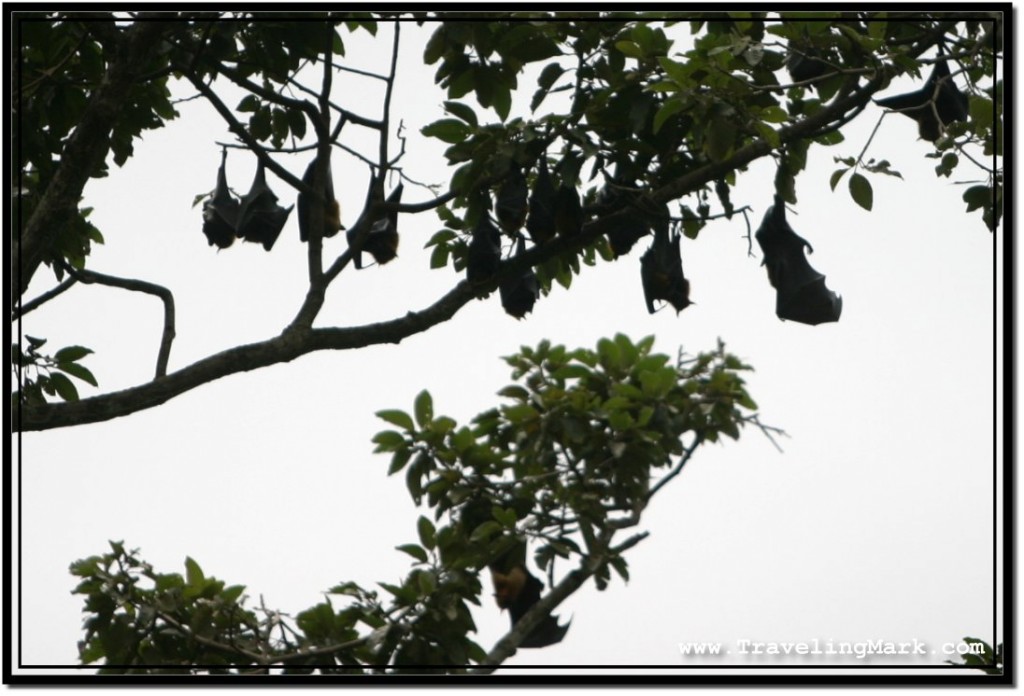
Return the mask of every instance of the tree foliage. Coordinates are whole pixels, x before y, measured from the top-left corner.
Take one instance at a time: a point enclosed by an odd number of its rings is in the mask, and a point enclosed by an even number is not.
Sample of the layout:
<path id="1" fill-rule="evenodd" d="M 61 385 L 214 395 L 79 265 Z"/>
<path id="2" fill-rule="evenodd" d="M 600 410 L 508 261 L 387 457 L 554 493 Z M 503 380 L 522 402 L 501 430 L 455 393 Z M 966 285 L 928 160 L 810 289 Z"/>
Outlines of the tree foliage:
<path id="1" fill-rule="evenodd" d="M 82 579 L 75 592 L 85 596 L 86 638 L 79 646 L 82 663 L 101 663 L 105 673 L 243 673 L 282 668 L 286 673 L 390 671 L 488 672 L 503 661 L 556 605 L 592 577 L 601 590 L 617 577 L 629 580 L 626 552 L 647 535 L 635 530 L 650 499 L 678 475 L 700 444 L 738 436 L 742 426 L 759 423 L 741 375 L 748 367 L 723 349 L 677 360 L 652 352 L 653 337 L 634 342 L 622 335 L 600 341 L 595 350 L 540 344 L 505 359 L 516 381 L 499 392 L 505 402 L 464 424 L 437 412 L 429 391 L 415 397 L 411 413 L 395 408 L 376 414 L 392 427 L 375 435 L 376 451 L 390 456 L 389 475 L 403 474 L 413 503 L 425 504 L 432 515 L 419 517 L 414 538 L 396 548 L 411 558 L 412 568 L 400 584 L 381 582 L 376 590 L 347 581 L 329 589 L 323 602 L 291 618 L 265 608 L 249 608 L 245 588 L 208 577 L 195 560 L 186 559 L 186 574 L 159 573 L 119 542 L 111 542 L 111 552 L 74 562 L 70 571 Z M 553 589 L 489 653 L 469 636 L 476 628 L 468 605 L 481 603 L 480 571 L 515 545 L 532 546 L 536 565 L 552 579 Z"/>
<path id="2" fill-rule="evenodd" d="M 444 141 L 451 178 L 424 201 L 385 202 L 383 183 L 393 171 L 401 176 L 403 151 L 395 152 L 394 63 L 373 77 L 386 85 L 382 118 L 371 117 L 330 92 L 336 64 L 344 70 L 346 42 L 357 31 L 376 35 L 381 22 L 393 23 L 396 56 L 401 27 L 392 13 L 311 15 L 301 22 L 277 13 L 149 13 L 125 21 L 105 13 L 20 14 L 15 128 L 19 273 L 14 276 L 16 296 L 22 295 L 41 264 L 51 266 L 61 285 L 15 312 L 18 317 L 77 282 L 99 282 L 161 295 L 166 316 L 155 380 L 127 390 L 77 400 L 77 391 L 56 388 L 20 370 L 20 429 L 37 430 L 99 421 L 150 408 L 212 379 L 296 358 L 314 350 L 346 349 L 399 340 L 445 321 L 470 301 L 533 268 L 541 296 L 555 283 L 568 287 L 584 267 L 615 258 L 664 221 L 694 239 L 711 218 L 736 214 L 729 193 L 752 161 L 769 156 L 777 162 L 776 189 L 787 203 L 797 203 L 797 179 L 813 146 L 836 150 L 833 189 L 845 178 L 854 201 L 870 210 L 873 176 L 900 176 L 885 159 L 867 158 L 870 142 L 842 152 L 843 128 L 902 73 L 920 77 L 940 48 L 969 99 L 969 119 L 947 124 L 933 152 L 937 176 L 963 178 L 966 210 L 980 212 L 989 228 L 997 227 L 1002 207 L 1001 81 L 996 78 L 1003 32 L 999 13 L 895 15 L 867 12 L 772 13 L 758 12 L 650 16 L 634 13 L 587 13 L 562 22 L 558 13 L 474 14 L 471 18 L 415 12 L 411 18 L 434 28 L 423 54 L 444 94 L 446 115 L 423 128 L 424 135 Z M 350 265 L 352 250 L 325 261 L 320 234 L 308 243 L 308 293 L 283 335 L 216 355 L 166 373 L 174 332 L 173 295 L 137 280 L 112 279 L 85 267 L 90 246 L 103 240 L 80 202 L 86 182 L 131 157 L 134 138 L 177 117 L 168 86 L 172 81 L 187 83 L 217 111 L 243 149 L 295 190 L 318 200 L 328 173 L 322 164 L 308 184 L 280 164 L 291 155 L 328 154 L 345 128 L 366 128 L 377 136 L 376 156 L 353 155 L 374 172 L 366 206 L 347 234 L 358 247 L 381 217 L 434 211 L 443 226 L 429 241 L 432 268 L 465 269 L 473 232 L 507 178 L 525 173 L 531 185 L 550 167 L 550 185 L 581 206 L 568 233 L 546 240 L 500 262 L 500 271 L 481 283 L 461 282 L 428 308 L 370 327 L 312 328 L 330 284 Z M 512 116 L 511 105 L 526 69 L 537 75 L 528 116 Z M 247 93 L 233 108 L 217 91 L 227 83 Z M 568 100 L 566 109 L 547 110 L 555 94 Z M 313 205 L 310 225 L 319 231 L 322 208 Z M 693 46 L 678 37 L 688 27 Z M 27 368 L 23 350 L 15 365 Z"/>
<path id="3" fill-rule="evenodd" d="M 51 269 L 58 285 L 15 308 L 16 319 L 83 282 L 157 294 L 164 307 L 164 328 L 153 381 L 81 399 L 74 382 L 103 383 L 83 363 L 91 349 L 75 344 L 44 353 L 45 338 L 29 338 L 11 351 L 20 389 L 12 395 L 18 430 L 43 430 L 108 420 L 152 407 L 220 377 L 289 361 L 308 353 L 395 343 L 450 319 L 474 299 L 521 282 L 517 318 L 557 284 L 567 288 L 587 267 L 623 256 L 643 237 L 696 239 L 710 220 L 740 213 L 730 195 L 752 162 L 772 158 L 777 196 L 794 205 L 811 148 L 830 148 L 837 166 L 830 183 L 870 211 L 876 176 L 901 176 L 886 159 L 868 157 L 870 142 L 846 144 L 842 130 L 900 75 L 922 78 L 937 60 L 950 60 L 951 79 L 967 95 L 969 118 L 943 125 L 931 151 L 937 177 L 962 179 L 964 205 L 996 230 L 1002 210 L 1002 17 L 998 13 L 768 12 L 669 13 L 535 12 L 453 14 L 316 12 L 306 14 L 190 11 L 111 14 L 104 12 L 17 13 L 14 132 L 15 297 L 22 298 L 42 266 Z M 509 656 L 558 603 L 592 578 L 600 589 L 629 571 L 624 553 L 646 534 L 634 531 L 649 500 L 677 475 L 701 444 L 738 436 L 745 423 L 759 425 L 739 372 L 748 368 L 723 350 L 675 360 L 652 352 L 652 341 L 615 336 L 588 350 L 542 344 L 507 358 L 516 382 L 500 392 L 506 402 L 463 425 L 436 412 L 429 392 L 418 395 L 410 412 L 393 408 L 378 414 L 390 427 L 374 436 L 378 451 L 390 457 L 389 474 L 402 474 L 413 501 L 430 510 L 401 550 L 413 564 L 404 581 L 372 589 L 345 582 L 330 589 L 324 601 L 292 618 L 250 602 L 243 587 L 216 580 L 189 558 L 183 574 L 157 572 L 123 544 L 72 565 L 87 607 L 81 660 L 109 671 L 254 672 L 489 671 Z M 173 292 L 146 281 L 112 277 L 89 267 L 91 246 L 105 241 L 81 201 L 88 182 L 129 161 L 137 137 L 178 117 L 171 91 L 184 85 L 220 115 L 234 142 L 307 200 L 323 200 L 331 152 L 371 171 L 366 203 L 347 231 L 349 248 L 327 259 L 322 237 L 327 206 L 308 205 L 307 293 L 282 333 L 168 370 L 175 331 Z M 427 241 L 431 267 L 469 275 L 431 305 L 369 326 L 314 326 L 330 287 L 374 232 L 418 214 L 435 215 L 441 228 Z M 412 20 L 433 28 L 421 57 L 435 72 L 445 111 L 421 133 L 446 145 L 444 180 L 417 187 L 402 171 L 401 104 L 393 94 L 402 22 Z M 490 652 L 474 642 L 470 604 L 480 603 L 480 570 L 515 544 L 529 543 L 552 588 Z M 385 85 L 379 116 L 369 115 L 363 100 L 331 91 L 336 71 L 346 69 L 346 46 L 358 32 L 376 37 L 385 24 L 394 40 L 391 63 L 365 78 Z M 339 137 L 349 128 L 364 128 L 376 138 L 373 156 L 341 148 Z M 282 164 L 292 158 L 313 161 L 319 163 L 301 180 Z M 649 294 L 687 306 L 681 270 L 675 294 Z M 408 185 L 403 201 L 384 197 L 393 179 Z M 226 86 L 245 92 L 236 105 L 225 103 Z M 468 524 L 467 508 L 486 511 L 484 522 Z M 529 95 L 529 114 L 513 109 L 522 93 Z"/>

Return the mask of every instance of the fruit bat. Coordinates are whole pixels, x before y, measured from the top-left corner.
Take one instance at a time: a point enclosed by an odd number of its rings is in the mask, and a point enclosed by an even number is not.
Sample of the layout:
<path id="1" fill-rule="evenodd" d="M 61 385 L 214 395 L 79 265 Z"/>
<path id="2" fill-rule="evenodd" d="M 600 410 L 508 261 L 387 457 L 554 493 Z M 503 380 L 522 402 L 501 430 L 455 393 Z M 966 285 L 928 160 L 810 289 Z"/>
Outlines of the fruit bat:
<path id="1" fill-rule="evenodd" d="M 680 250 L 680 237 L 678 232 L 669 237 L 668 222 L 665 220 L 657 222 L 651 247 L 641 256 L 641 278 L 646 303 L 649 313 L 655 313 L 654 300 L 659 299 L 669 302 L 678 313 L 693 303 L 689 299 L 689 283 L 683 274 Z"/>
<path id="2" fill-rule="evenodd" d="M 396 258 L 399 239 L 397 228 L 398 210 L 388 210 L 384 217 L 374 221 L 360 249 L 355 253 L 354 264 L 357 269 L 362 269 L 362 252 L 370 253 L 378 265 L 383 265 Z M 396 205 L 400 203 L 405 185 L 401 181 L 386 199 L 387 203 Z M 351 247 L 359 233 L 356 225 L 347 231 L 347 239 Z M 374 187 L 371 185 L 367 206 L 371 205 Z"/>
<path id="3" fill-rule="evenodd" d="M 473 284 L 479 284 L 485 282 L 497 273 L 501 257 L 501 243 L 500 232 L 494 225 L 486 212 L 482 212 L 479 220 L 472 233 L 472 237 L 468 247 L 466 271 L 468 281 Z"/>
<path id="4" fill-rule="evenodd" d="M 966 120 L 969 114 L 968 105 L 968 97 L 961 92 L 951 77 L 948 62 L 944 60 L 936 63 L 930 76 L 922 89 L 915 92 L 875 100 L 877 104 L 903 114 L 915 120 L 918 124 L 919 134 L 922 139 L 934 142 L 941 136 L 944 127 L 957 120 Z"/>
<path id="5" fill-rule="evenodd" d="M 556 191 L 549 172 L 545 155 L 541 155 L 540 161 L 533 189 L 528 202 L 528 216 L 526 222 L 526 227 L 534 244 L 541 244 L 553 238 L 555 234 L 555 207 Z"/>
<path id="6" fill-rule="evenodd" d="M 801 82 L 821 77 L 833 69 L 828 63 L 812 55 L 813 51 L 805 48 L 801 53 L 791 49 L 786 62 L 786 68 L 794 82 Z M 815 88 L 814 84 L 809 87 Z"/>
<path id="7" fill-rule="evenodd" d="M 781 196 L 775 195 L 774 206 L 769 208 L 755 236 L 763 252 L 769 280 L 777 292 L 776 313 L 779 318 L 812 325 L 839 320 L 842 308 L 842 299 L 825 286 L 825 276 L 811 267 L 804 253 L 804 246 L 813 254 L 811 245 L 792 230 L 785 217 L 785 206 Z"/>
<path id="8" fill-rule="evenodd" d="M 498 553 L 488 564 L 494 588 L 494 596 L 499 609 L 509 609 L 512 628 L 541 598 L 543 583 L 530 573 L 526 565 L 527 544 L 519 539 L 506 536 L 500 540 L 509 543 L 504 551 Z M 557 616 L 549 615 L 523 639 L 519 647 L 532 648 L 544 647 L 560 642 L 564 637 L 571 622 L 561 626 Z M 472 532 L 485 522 L 494 520 L 491 511 L 495 501 L 482 497 L 469 500 L 461 512 L 461 524 L 466 538 L 472 538 Z"/>
<path id="9" fill-rule="evenodd" d="M 265 179 L 264 163 L 260 160 L 254 181 L 250 190 L 241 200 L 237 230 L 237 236 L 251 242 L 261 243 L 267 251 L 271 250 L 294 206 L 286 208 L 277 205 L 277 197 L 268 186 Z"/>
<path id="10" fill-rule="evenodd" d="M 507 279 L 499 284 L 499 292 L 502 305 L 508 314 L 518 319 L 522 319 L 527 313 L 531 312 L 540 292 L 539 282 L 532 268 L 527 268 L 521 275 Z M 518 236 L 516 255 L 525 254 L 525 241 L 523 237 Z"/>
<path id="11" fill-rule="evenodd" d="M 236 236 L 236 228 L 239 210 L 239 203 L 232 195 L 227 185 L 225 169 L 227 149 L 223 149 L 222 154 L 222 161 L 218 172 L 217 183 L 211 198 L 204 202 L 203 209 L 203 232 L 207 238 L 209 245 L 215 245 L 221 249 L 231 246 Z"/>
<path id="12" fill-rule="evenodd" d="M 503 570 L 497 569 L 493 563 L 490 568 L 495 591 L 495 598 L 499 608 L 509 610 L 512 629 L 518 622 L 541 598 L 543 583 L 530 573 L 524 564 L 518 564 Z M 572 621 L 560 626 L 558 616 L 548 615 L 522 641 L 518 647 L 535 648 L 545 647 L 562 641 Z"/>
<path id="13" fill-rule="evenodd" d="M 498 190 L 495 209 L 496 216 L 502 228 L 509 232 L 513 232 L 521 228 L 526 219 L 528 207 L 528 189 L 527 182 L 518 164 L 513 162 L 507 175 Z"/>
<path id="14" fill-rule="evenodd" d="M 616 258 L 627 254 L 638 241 L 649 233 L 650 229 L 646 221 L 634 209 L 608 233 L 609 244 Z M 614 212 L 628 204 L 624 202 L 625 196 L 619 188 L 623 186 L 633 187 L 635 182 L 622 182 L 614 178 L 602 188 L 598 196 L 597 203 L 602 206 L 607 206 L 610 212 Z"/>
<path id="15" fill-rule="evenodd" d="M 325 204 L 323 237 L 327 238 L 335 236 L 343 227 L 340 217 L 340 207 L 338 202 L 335 198 L 330 162 L 328 161 L 325 183 L 323 193 Z M 300 191 L 297 203 L 299 219 L 300 240 L 304 242 L 308 240 L 311 209 L 311 197 Z M 312 187 L 317 160 L 315 157 L 303 175 L 302 182 Z"/>
<path id="16" fill-rule="evenodd" d="M 579 196 L 575 188 L 563 182 L 556 193 L 555 204 L 555 227 L 558 235 L 570 237 L 578 235 L 582 229 L 583 219 L 581 204 Z"/>

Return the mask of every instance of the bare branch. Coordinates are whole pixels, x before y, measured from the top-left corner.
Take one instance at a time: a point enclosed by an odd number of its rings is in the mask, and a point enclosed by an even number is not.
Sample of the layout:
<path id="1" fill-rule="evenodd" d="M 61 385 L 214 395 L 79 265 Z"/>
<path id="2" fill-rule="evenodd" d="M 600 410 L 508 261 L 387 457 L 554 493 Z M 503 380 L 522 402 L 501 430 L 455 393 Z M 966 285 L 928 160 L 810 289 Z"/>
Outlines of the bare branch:
<path id="1" fill-rule="evenodd" d="M 155 295 L 163 302 L 164 310 L 164 326 L 161 339 L 154 380 L 166 375 L 171 345 L 175 336 L 175 314 L 173 294 L 167 288 L 150 282 L 133 279 L 127 279 L 83 269 L 76 269 L 65 262 L 63 266 L 66 272 L 73 278 L 85 284 L 100 284 Z"/>
<path id="2" fill-rule="evenodd" d="M 75 284 L 78 280 L 72 277 L 67 279 L 54 288 L 48 291 L 31 301 L 19 305 L 15 307 L 12 313 L 12 320 L 18 319 L 42 305 L 58 296 Z"/>
<path id="3" fill-rule="evenodd" d="M 661 479 L 648 493 L 646 497 L 647 502 L 662 488 L 670 481 L 678 475 L 686 464 L 690 459 L 698 446 L 704 441 L 703 433 L 697 432 L 690 446 L 685 450 L 672 470 Z"/>

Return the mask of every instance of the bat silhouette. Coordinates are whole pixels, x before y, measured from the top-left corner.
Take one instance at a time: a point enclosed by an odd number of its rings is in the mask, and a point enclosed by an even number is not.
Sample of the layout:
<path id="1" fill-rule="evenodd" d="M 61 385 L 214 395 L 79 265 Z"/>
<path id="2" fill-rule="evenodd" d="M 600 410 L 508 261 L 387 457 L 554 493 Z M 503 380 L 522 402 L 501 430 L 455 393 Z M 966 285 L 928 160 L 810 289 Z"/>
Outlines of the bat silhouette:
<path id="1" fill-rule="evenodd" d="M 553 184 L 547 165 L 546 155 L 541 155 L 533 190 L 530 196 L 528 204 L 528 216 L 526 220 L 526 227 L 534 244 L 541 244 L 553 238 L 556 232 L 555 223 L 556 190 Z"/>
<path id="2" fill-rule="evenodd" d="M 575 188 L 564 182 L 556 191 L 555 206 L 555 227 L 558 235 L 570 237 L 578 235 L 582 229 L 583 219 L 581 204 L 579 196 Z"/>
<path id="3" fill-rule="evenodd" d="M 260 160 L 254 181 L 250 190 L 241 200 L 237 230 L 237 236 L 249 242 L 261 243 L 266 251 L 270 251 L 273 246 L 294 206 L 286 208 L 277 205 L 277 197 L 268 186 L 265 179 L 264 163 Z"/>
<path id="4" fill-rule="evenodd" d="M 506 280 L 500 283 L 499 288 L 500 299 L 503 307 L 508 314 L 518 319 L 522 319 L 526 314 L 532 311 L 534 305 L 540 294 L 539 282 L 532 268 L 528 268 L 520 275 Z M 518 235 L 516 254 L 521 256 L 525 251 L 525 239 Z"/>
<path id="5" fill-rule="evenodd" d="M 376 220 L 372 223 L 368 234 L 363 243 L 361 248 L 357 250 L 354 256 L 354 264 L 357 269 L 362 269 L 362 252 L 368 252 L 379 265 L 384 265 L 397 257 L 399 238 L 397 227 L 398 210 L 388 210 L 384 217 Z M 387 198 L 385 202 L 396 205 L 400 203 L 403 193 L 404 185 L 401 181 Z M 347 233 L 347 239 L 350 246 L 354 244 L 355 239 L 358 235 L 358 226 L 353 226 Z M 367 207 L 371 204 L 374 188 L 372 184 L 368 198 Z"/>
<path id="6" fill-rule="evenodd" d="M 811 267 L 804 253 L 805 246 L 812 254 L 814 250 L 809 243 L 793 231 L 785 218 L 785 205 L 780 195 L 776 195 L 773 206 L 769 208 L 755 236 L 763 252 L 769 280 L 777 293 L 776 314 L 781 319 L 812 325 L 839 320 L 842 308 L 842 299 L 825 286 L 825 276 Z"/>
<path id="7" fill-rule="evenodd" d="M 501 243 L 500 232 L 494 225 L 486 212 L 481 212 L 480 218 L 472 233 L 472 237 L 468 247 L 466 271 L 468 281 L 473 284 L 479 284 L 485 282 L 497 273 L 501 257 Z"/>
<path id="8" fill-rule="evenodd" d="M 491 575 L 496 603 L 500 609 L 509 611 L 512 628 L 540 600 L 544 584 L 530 573 L 526 565 L 527 546 L 524 540 L 505 535 L 498 542 L 500 550 L 487 565 Z M 549 615 L 523 639 L 519 647 L 534 648 L 544 647 L 560 642 L 564 637 L 571 622 L 561 626 L 557 616 Z M 483 497 L 476 497 L 467 502 L 461 513 L 461 524 L 467 538 L 471 538 L 474 531 L 482 524 L 494 519 L 491 511 L 495 504 L 493 500 Z"/>
<path id="9" fill-rule="evenodd" d="M 833 69 L 827 62 L 818 57 L 818 52 L 810 46 L 805 46 L 794 49 L 791 43 L 789 54 L 786 61 L 786 68 L 794 82 L 801 82 L 821 77 Z M 809 86 L 815 89 L 815 84 Z"/>
<path id="10" fill-rule="evenodd" d="M 322 237 L 328 238 L 336 235 L 343 227 L 340 217 L 340 207 L 338 202 L 335 198 L 330 161 L 328 160 L 326 175 L 326 182 L 323 189 L 324 211 L 324 225 Z M 312 201 L 311 197 L 300 191 L 297 203 L 299 219 L 300 240 L 304 242 L 308 240 Z M 305 184 L 312 186 L 317 159 L 315 157 L 304 173 L 302 180 Z"/>
<path id="11" fill-rule="evenodd" d="M 513 162 L 506 177 L 499 188 L 496 201 L 495 213 L 501 227 L 509 232 L 513 232 L 521 228 L 526 219 L 528 208 L 528 189 L 527 182 L 518 164 Z"/>
<path id="12" fill-rule="evenodd" d="M 492 564 L 490 567 L 496 602 L 501 609 L 508 609 L 512 629 L 519 621 L 541 598 L 543 583 L 530 573 L 524 564 L 517 564 L 503 570 Z M 549 615 L 522 640 L 518 647 L 535 648 L 545 647 L 562 641 L 572 621 L 560 626 L 557 616 Z"/>
<path id="13" fill-rule="evenodd" d="M 629 215 L 618 223 L 615 228 L 607 233 L 609 244 L 616 258 L 627 254 L 640 239 L 650 233 L 650 228 L 642 216 L 634 208 Z M 609 212 L 614 212 L 627 204 L 623 188 L 631 188 L 635 187 L 635 181 L 623 181 L 617 176 L 612 178 L 601 190 L 596 203 L 601 206 L 606 206 Z"/>
<path id="14" fill-rule="evenodd" d="M 233 197 L 227 184 L 225 171 L 227 150 L 225 148 L 222 152 L 222 161 L 218 171 L 217 183 L 211 198 L 204 202 L 203 209 L 203 232 L 207 238 L 210 246 L 215 245 L 221 249 L 231 246 L 236 236 L 236 228 L 239 211 L 239 202 Z"/>
<path id="15" fill-rule="evenodd" d="M 680 252 L 680 237 L 678 233 L 669 236 L 667 219 L 658 221 L 655 225 L 654 239 L 651 245 L 641 258 L 641 278 L 646 303 L 649 313 L 655 313 L 654 301 L 658 299 L 665 300 L 675 308 L 677 314 L 692 303 L 689 299 L 689 281 L 684 277 Z"/>
<path id="16" fill-rule="evenodd" d="M 955 121 L 967 119 L 969 114 L 967 96 L 961 92 L 951 77 L 948 62 L 944 60 L 936 63 L 930 76 L 921 90 L 876 100 L 877 104 L 908 116 L 917 122 L 920 138 L 934 142 L 942 135 L 944 127 Z"/>

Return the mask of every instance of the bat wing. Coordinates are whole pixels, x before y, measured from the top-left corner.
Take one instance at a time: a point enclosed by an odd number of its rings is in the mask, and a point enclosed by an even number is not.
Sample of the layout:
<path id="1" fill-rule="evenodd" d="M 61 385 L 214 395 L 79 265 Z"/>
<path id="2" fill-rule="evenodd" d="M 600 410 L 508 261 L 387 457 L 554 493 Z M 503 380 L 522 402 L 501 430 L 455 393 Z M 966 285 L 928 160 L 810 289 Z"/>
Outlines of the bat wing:
<path id="1" fill-rule="evenodd" d="M 203 233 L 207 237 L 209 245 L 215 245 L 219 248 L 227 248 L 232 244 L 236 236 L 236 230 L 235 225 L 238 217 L 239 203 L 233 199 L 219 201 L 215 198 L 203 204 Z"/>
<path id="2" fill-rule="evenodd" d="M 556 192 L 554 217 L 556 230 L 559 235 L 571 237 L 579 234 L 582 228 L 582 209 L 579 196 L 575 188 L 564 183 Z"/>
<path id="3" fill-rule="evenodd" d="M 825 286 L 825 276 L 818 274 L 817 278 L 787 293 L 779 292 L 777 296 L 776 314 L 780 319 L 789 320 L 810 325 L 839 321 L 842 309 L 842 298 Z"/>
<path id="4" fill-rule="evenodd" d="M 568 630 L 570 622 L 560 626 L 557 616 L 549 615 L 520 643 L 520 647 L 529 648 L 536 648 L 545 647 L 560 642 Z M 543 587 L 542 582 L 524 569 L 527 577 L 526 582 L 517 598 L 509 607 L 511 625 L 512 629 L 524 615 L 540 600 Z"/>
<path id="5" fill-rule="evenodd" d="M 474 230 L 468 249 L 466 270 L 468 279 L 471 283 L 478 284 L 486 281 L 497 273 L 501 257 L 501 251 L 500 234 L 490 221 L 486 213 L 482 213 L 480 220 Z"/>
<path id="6" fill-rule="evenodd" d="M 542 154 L 533 190 L 528 201 L 528 214 L 526 222 L 526 228 L 535 244 L 540 244 L 550 240 L 555 234 L 555 206 L 556 192 L 547 167 L 546 156 Z"/>
<path id="7" fill-rule="evenodd" d="M 235 238 L 239 212 L 239 202 L 232 196 L 226 181 L 226 149 L 222 154 L 222 160 L 218 173 L 217 184 L 212 197 L 203 204 L 203 231 L 208 240 L 209 245 L 214 245 L 222 249 L 231 246 Z"/>
<path id="8" fill-rule="evenodd" d="M 495 213 L 502 227 L 511 232 L 519 229 L 526 219 L 528 207 L 528 189 L 527 182 L 519 166 L 513 162 L 508 174 L 499 188 L 496 201 Z"/>
<path id="9" fill-rule="evenodd" d="M 812 325 L 839 320 L 843 300 L 825 286 L 825 276 L 814 269 L 806 258 L 805 248 L 813 250 L 809 243 L 793 231 L 785 219 L 785 207 L 781 197 L 776 196 L 775 204 L 767 213 L 755 236 L 762 249 L 770 283 L 776 290 L 776 314 L 781 319 Z"/>
<path id="10" fill-rule="evenodd" d="M 641 258 L 641 277 L 646 303 L 649 313 L 655 313 L 654 300 L 659 299 L 669 302 L 678 313 L 691 304 L 688 296 L 689 290 L 689 283 L 683 275 L 679 245 L 679 236 L 675 235 L 669 241 L 666 222 L 664 227 L 656 228 L 654 242 Z"/>
<path id="11" fill-rule="evenodd" d="M 273 246 L 294 206 L 286 208 L 277 205 L 277 197 L 266 183 L 263 162 L 259 166 L 252 188 L 241 201 L 240 205 L 237 235 L 247 241 L 263 244 L 265 250 L 270 251 Z"/>
<path id="12" fill-rule="evenodd" d="M 502 305 L 508 314 L 518 319 L 522 319 L 527 313 L 531 312 L 540 292 L 538 279 L 532 268 L 528 268 L 521 275 L 509 279 L 499 284 L 499 292 Z M 525 253 L 525 241 L 520 235 L 517 244 L 517 256 Z"/>

